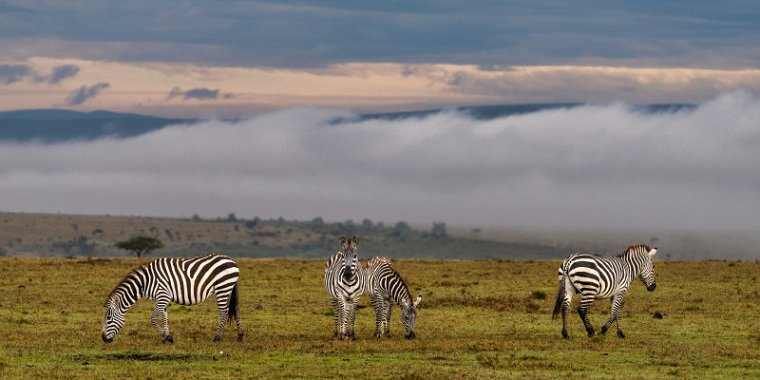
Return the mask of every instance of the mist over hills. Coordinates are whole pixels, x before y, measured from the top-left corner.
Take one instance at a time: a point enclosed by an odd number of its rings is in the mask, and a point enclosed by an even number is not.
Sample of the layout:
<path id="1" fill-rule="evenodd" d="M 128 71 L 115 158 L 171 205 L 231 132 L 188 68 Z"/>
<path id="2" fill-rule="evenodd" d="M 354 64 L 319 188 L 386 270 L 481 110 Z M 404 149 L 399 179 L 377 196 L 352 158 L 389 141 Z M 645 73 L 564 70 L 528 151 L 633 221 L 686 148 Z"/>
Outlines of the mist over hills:
<path id="1" fill-rule="evenodd" d="M 54 143 L 75 140 L 88 141 L 106 137 L 128 138 L 137 136 L 172 125 L 197 123 L 202 120 L 190 118 L 165 118 L 138 114 L 114 112 L 102 110 L 82 112 L 60 109 L 29 109 L 0 112 L 0 141 Z M 371 120 L 399 120 L 413 118 L 421 118 L 443 112 L 456 112 L 468 115 L 476 120 L 489 120 L 503 117 L 564 108 L 568 109 L 583 106 L 583 103 L 549 103 L 541 104 L 490 105 L 468 106 L 397 112 L 359 114 L 353 117 L 333 119 L 333 124 Z M 634 110 L 644 113 L 674 112 L 684 109 L 692 109 L 697 106 L 690 104 L 650 104 L 633 106 Z M 239 120 L 233 119 L 226 119 L 233 122 Z"/>
<path id="2" fill-rule="evenodd" d="M 19 142 L 25 142 L 36 141 L 44 143 L 50 143 L 74 140 L 92 140 L 107 137 L 117 137 L 124 138 L 136 136 L 171 125 L 193 123 L 197 121 L 193 119 L 182 119 L 164 118 L 134 114 L 105 111 L 81 112 L 57 109 L 34 109 L 32 110 L 23 110 L 0 112 L 0 140 Z"/>

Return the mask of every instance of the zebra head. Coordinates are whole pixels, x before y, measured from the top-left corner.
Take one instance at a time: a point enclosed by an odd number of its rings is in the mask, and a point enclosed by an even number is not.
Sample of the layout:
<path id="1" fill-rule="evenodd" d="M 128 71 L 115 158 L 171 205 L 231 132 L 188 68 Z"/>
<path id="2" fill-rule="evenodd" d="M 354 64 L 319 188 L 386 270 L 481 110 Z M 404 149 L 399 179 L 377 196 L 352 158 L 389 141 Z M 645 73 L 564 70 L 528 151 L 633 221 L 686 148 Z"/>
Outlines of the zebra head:
<path id="1" fill-rule="evenodd" d="M 402 307 L 401 317 L 402 323 L 406 331 L 405 338 L 412 339 L 416 337 L 414 330 L 418 313 L 417 312 L 417 307 L 422 299 L 420 294 L 413 302 L 409 303 L 408 302 L 403 304 Z"/>
<path id="2" fill-rule="evenodd" d="M 350 239 L 346 238 L 345 236 L 341 236 L 339 240 L 342 246 L 343 258 L 344 262 L 343 265 L 345 269 L 343 276 L 348 279 L 353 277 L 357 267 L 358 263 L 357 248 L 359 239 L 358 236 L 354 236 Z"/>
<path id="3" fill-rule="evenodd" d="M 639 277 L 646 286 L 648 291 L 654 291 L 656 287 L 654 270 L 654 266 L 652 260 L 655 255 L 656 255 L 657 251 L 656 247 L 651 249 L 647 246 L 642 246 L 644 252 L 638 255 L 641 257 L 641 269 Z"/>
<path id="4" fill-rule="evenodd" d="M 104 342 L 111 343 L 116 335 L 124 325 L 124 316 L 125 312 L 121 306 L 120 297 L 116 296 L 111 296 L 104 306 L 106 309 L 101 335 Z"/>

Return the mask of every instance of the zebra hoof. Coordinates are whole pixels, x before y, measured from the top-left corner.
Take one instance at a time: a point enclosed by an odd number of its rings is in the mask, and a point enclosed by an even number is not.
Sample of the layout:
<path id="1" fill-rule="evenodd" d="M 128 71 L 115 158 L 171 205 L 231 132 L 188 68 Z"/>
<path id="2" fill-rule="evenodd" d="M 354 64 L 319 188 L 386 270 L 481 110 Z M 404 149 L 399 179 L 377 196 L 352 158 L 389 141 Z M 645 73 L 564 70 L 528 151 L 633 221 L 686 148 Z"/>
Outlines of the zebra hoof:
<path id="1" fill-rule="evenodd" d="M 625 335 L 622 330 L 618 330 L 617 334 L 619 338 L 625 338 Z"/>
<path id="2" fill-rule="evenodd" d="M 167 343 L 174 343 L 173 338 L 171 335 L 166 335 L 162 341 L 162 342 Z"/>
<path id="3" fill-rule="evenodd" d="M 244 333 L 239 333 L 237 336 L 237 341 L 239 342 L 243 341 Z"/>
<path id="4" fill-rule="evenodd" d="M 601 329 L 599 334 L 602 336 L 604 336 L 606 333 L 608 329 L 606 326 L 603 326 Z"/>
<path id="5" fill-rule="evenodd" d="M 590 338 L 595 336 L 595 334 L 594 330 L 587 330 L 588 336 Z"/>
<path id="6" fill-rule="evenodd" d="M 220 341 L 221 340 L 221 336 L 214 336 L 213 341 L 216 342 Z"/>
<path id="7" fill-rule="evenodd" d="M 568 339 L 569 340 L 570 338 L 568 332 L 565 330 L 563 330 L 562 333 L 562 335 L 564 339 Z"/>

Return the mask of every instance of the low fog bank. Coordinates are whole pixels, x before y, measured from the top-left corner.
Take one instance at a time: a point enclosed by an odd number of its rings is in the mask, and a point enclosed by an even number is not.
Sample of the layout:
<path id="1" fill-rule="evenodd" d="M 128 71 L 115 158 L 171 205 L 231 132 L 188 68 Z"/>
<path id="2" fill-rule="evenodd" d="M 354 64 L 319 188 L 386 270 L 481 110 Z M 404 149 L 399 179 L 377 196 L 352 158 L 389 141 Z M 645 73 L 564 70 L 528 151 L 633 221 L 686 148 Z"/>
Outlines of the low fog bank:
<path id="1" fill-rule="evenodd" d="M 566 250 L 568 255 L 575 252 L 581 252 L 605 255 L 616 255 L 622 253 L 627 246 L 633 244 L 645 244 L 658 247 L 658 260 L 692 260 L 715 259 L 744 260 L 760 260 L 760 234 L 750 231 L 690 231 L 629 229 L 624 230 L 554 228 L 486 227 L 470 227 L 456 226 L 448 228 L 449 233 L 454 236 L 508 242 L 539 244 Z"/>
<path id="2" fill-rule="evenodd" d="M 531 230 L 558 229 L 591 230 L 648 230 L 645 235 L 616 240 L 609 246 L 617 253 L 626 242 L 658 237 L 665 248 L 671 240 L 681 242 L 677 251 L 672 245 L 671 257 L 679 257 L 711 243 L 700 240 L 713 234 L 688 234 L 688 238 L 670 238 L 663 231 L 712 231 L 718 235 L 734 231 L 760 231 L 760 96 L 742 91 L 727 93 L 693 108 L 661 112 L 641 112 L 637 107 L 621 103 L 577 106 L 482 120 L 463 112 L 443 111 L 424 116 L 398 119 L 353 120 L 350 112 L 332 109 L 289 109 L 237 122 L 211 121 L 168 127 L 135 137 L 54 143 L 0 143 L 0 211 L 128 215 L 212 218 L 234 213 L 241 218 L 284 218 L 288 220 L 310 220 L 317 217 L 337 221 L 370 219 L 390 223 L 428 224 L 436 220 L 450 225 L 497 226 L 520 226 Z M 716 250 L 733 257 L 741 246 Z"/>

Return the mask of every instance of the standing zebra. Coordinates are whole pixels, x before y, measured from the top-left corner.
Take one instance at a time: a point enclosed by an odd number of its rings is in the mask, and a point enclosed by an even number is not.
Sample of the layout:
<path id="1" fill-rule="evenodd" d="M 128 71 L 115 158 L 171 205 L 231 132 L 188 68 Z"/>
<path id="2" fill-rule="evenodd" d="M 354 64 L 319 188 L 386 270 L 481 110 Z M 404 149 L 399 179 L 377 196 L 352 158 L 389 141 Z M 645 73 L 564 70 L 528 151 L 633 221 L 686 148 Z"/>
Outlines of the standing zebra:
<path id="1" fill-rule="evenodd" d="M 605 257 L 579 253 L 572 254 L 564 260 L 559 270 L 559 288 L 552 316 L 553 320 L 561 309 L 562 315 L 562 334 L 564 338 L 569 338 L 566 323 L 569 308 L 574 293 L 581 293 L 581 299 L 578 313 L 590 338 L 594 335 L 594 330 L 587 316 L 587 312 L 594 299 L 605 298 L 611 298 L 612 304 L 610 318 L 601 328 L 600 334 L 604 335 L 613 322 L 617 322 L 617 335 L 621 338 L 625 337 L 621 327 L 619 311 L 625 294 L 633 280 L 638 277 L 646 286 L 648 291 L 654 291 L 656 286 L 652 259 L 658 250 L 645 245 L 631 245 L 622 254 L 614 257 Z"/>
<path id="2" fill-rule="evenodd" d="M 167 308 L 170 302 L 185 305 L 194 305 L 203 302 L 212 292 L 215 296 L 219 314 L 219 324 L 213 341 L 220 340 L 222 331 L 229 317 L 236 318 L 238 339 L 242 339 L 243 335 L 238 304 L 238 287 L 239 269 L 236 263 L 226 255 L 208 254 L 203 256 L 188 258 L 161 258 L 133 270 L 112 290 L 105 303 L 106 310 L 102 333 L 102 340 L 109 344 L 124 325 L 125 314 L 136 301 L 144 297 L 155 300 L 155 308 L 150 321 L 163 338 L 164 342 L 174 342 L 168 327 Z M 158 317 L 163 318 L 163 324 L 159 325 Z"/>
<path id="3" fill-rule="evenodd" d="M 353 236 L 350 240 L 342 235 L 339 240 L 342 249 L 330 257 L 325 266 L 325 274 L 324 281 L 325 289 L 331 297 L 331 304 L 335 318 L 334 336 L 340 339 L 349 338 L 355 341 L 355 319 L 356 305 L 365 288 L 364 284 L 366 277 L 365 272 L 359 263 L 356 251 L 358 245 L 359 237 Z"/>
<path id="4" fill-rule="evenodd" d="M 386 258 L 382 257 L 374 257 L 368 261 L 366 292 L 368 293 L 376 315 L 376 322 L 375 337 L 390 336 L 390 321 L 392 302 L 398 304 L 401 309 L 401 320 L 406 332 L 405 337 L 410 340 L 416 336 L 414 331 L 417 315 L 417 307 L 423 298 L 420 296 L 413 300 L 409 289 L 404 281 Z"/>

